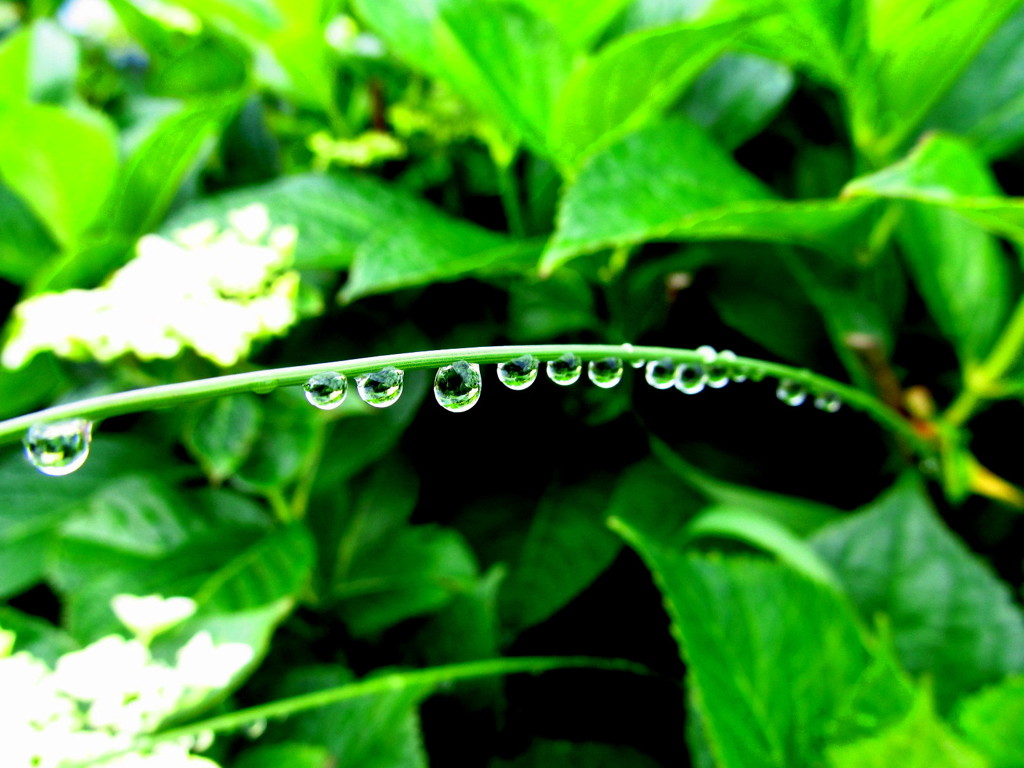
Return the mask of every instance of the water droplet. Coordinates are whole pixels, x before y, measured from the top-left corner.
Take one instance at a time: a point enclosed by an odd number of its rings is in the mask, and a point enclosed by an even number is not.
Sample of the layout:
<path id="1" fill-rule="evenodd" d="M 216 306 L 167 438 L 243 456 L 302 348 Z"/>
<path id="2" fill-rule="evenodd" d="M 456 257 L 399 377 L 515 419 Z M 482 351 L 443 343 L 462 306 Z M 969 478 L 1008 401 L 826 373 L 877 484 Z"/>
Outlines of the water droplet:
<path id="1" fill-rule="evenodd" d="M 623 373 L 623 363 L 621 359 L 612 357 L 590 361 L 588 365 L 588 377 L 592 383 L 601 388 L 612 388 L 621 381 Z"/>
<path id="2" fill-rule="evenodd" d="M 251 722 L 245 729 L 245 734 L 250 740 L 255 740 L 261 737 L 265 732 L 269 722 L 264 718 L 260 718 Z"/>
<path id="3" fill-rule="evenodd" d="M 726 372 L 729 378 L 732 382 L 741 383 L 747 381 L 748 375 L 745 367 L 736 364 L 737 357 L 735 353 L 730 350 L 723 350 L 718 355 L 718 362 L 725 367 Z"/>
<path id="4" fill-rule="evenodd" d="M 632 368 L 637 369 L 643 368 L 646 364 L 644 360 L 640 359 L 630 359 L 629 364 Z M 622 346 L 624 352 L 628 353 L 633 352 L 634 346 L 629 343 L 624 343 Z"/>
<path id="5" fill-rule="evenodd" d="M 662 390 L 672 387 L 675 382 L 676 376 L 676 363 L 670 358 L 664 358 L 648 362 L 646 366 L 645 375 L 645 379 L 652 387 Z"/>
<path id="6" fill-rule="evenodd" d="M 341 405 L 345 399 L 347 392 L 347 380 L 343 373 L 332 372 L 313 374 L 303 387 L 307 401 L 319 409 L 330 410 L 334 409 Z"/>
<path id="7" fill-rule="evenodd" d="M 74 419 L 61 422 L 36 424 L 29 428 L 23 441 L 26 456 L 41 473 L 56 477 L 68 475 L 82 466 L 88 458 L 92 433 L 92 423 L 84 419 Z"/>
<path id="8" fill-rule="evenodd" d="M 497 371 L 499 380 L 509 388 L 515 390 L 523 390 L 529 387 L 538 377 L 539 364 L 536 358 L 528 354 L 507 362 L 498 364 Z"/>
<path id="9" fill-rule="evenodd" d="M 708 345 L 703 345 L 696 350 L 704 362 L 705 382 L 707 386 L 718 389 L 726 386 L 730 380 L 730 369 L 727 364 L 728 356 L 723 361 L 723 355 L 719 354 L 714 348 Z"/>
<path id="10" fill-rule="evenodd" d="M 814 406 L 818 409 L 830 413 L 834 413 L 840 410 L 842 406 L 842 401 L 838 395 L 833 392 L 821 392 L 815 395 Z"/>
<path id="11" fill-rule="evenodd" d="M 797 406 L 801 405 L 806 401 L 808 394 L 806 387 L 789 379 L 782 379 L 779 382 L 776 392 L 777 397 L 786 404 L 792 406 Z"/>
<path id="12" fill-rule="evenodd" d="M 362 400 L 372 406 L 380 408 L 387 407 L 397 402 L 402 393 L 404 384 L 404 371 L 390 366 L 374 372 L 356 377 L 357 390 Z"/>
<path id="13" fill-rule="evenodd" d="M 546 368 L 548 377 L 555 383 L 564 386 L 568 386 L 576 382 L 580 377 L 582 370 L 582 363 L 577 356 L 571 353 L 565 353 L 560 358 L 548 362 Z"/>
<path id="14" fill-rule="evenodd" d="M 479 399 L 481 390 L 482 379 L 479 365 L 465 361 L 458 361 L 450 365 L 440 368 L 435 376 L 434 389 L 435 398 L 440 405 L 448 410 L 456 413 L 465 411 L 473 407 Z"/>
<path id="15" fill-rule="evenodd" d="M 697 394 L 704 390 L 705 385 L 709 383 L 707 371 L 704 366 L 698 363 L 687 363 L 681 365 L 677 372 L 677 377 L 674 383 L 676 388 L 681 392 L 688 394 Z"/>

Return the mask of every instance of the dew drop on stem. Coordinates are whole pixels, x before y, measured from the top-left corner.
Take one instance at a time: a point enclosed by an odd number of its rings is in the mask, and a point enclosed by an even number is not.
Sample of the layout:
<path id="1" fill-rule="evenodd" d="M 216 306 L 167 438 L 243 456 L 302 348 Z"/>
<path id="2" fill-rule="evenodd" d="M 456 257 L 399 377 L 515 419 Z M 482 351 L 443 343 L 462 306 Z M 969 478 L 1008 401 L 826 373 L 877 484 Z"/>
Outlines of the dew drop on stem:
<path id="1" fill-rule="evenodd" d="M 529 387 L 537 379 L 539 368 L 539 363 L 536 358 L 531 355 L 527 354 L 510 361 L 498 364 L 497 373 L 499 380 L 506 386 L 514 390 L 523 390 Z"/>
<path id="2" fill-rule="evenodd" d="M 735 353 L 730 350 L 723 350 L 718 355 L 718 363 L 724 367 L 726 374 L 730 380 L 736 383 L 746 382 L 748 377 L 746 368 L 737 364 L 737 357 Z"/>
<path id="3" fill-rule="evenodd" d="M 89 455 L 92 433 L 92 423 L 84 419 L 75 419 L 61 422 L 36 424 L 29 428 L 23 441 L 25 452 L 30 462 L 43 474 L 56 477 L 68 475 L 82 466 Z"/>
<path id="4" fill-rule="evenodd" d="M 676 374 L 676 363 L 670 358 L 663 358 L 659 360 L 654 360 L 647 363 L 645 371 L 645 380 L 653 387 L 657 389 L 663 390 L 671 388 L 675 382 Z"/>
<path id="5" fill-rule="evenodd" d="M 679 391 L 688 394 L 697 394 L 703 391 L 708 382 L 708 374 L 706 368 L 701 363 L 685 363 L 679 366 L 674 384 Z"/>
<path id="6" fill-rule="evenodd" d="M 791 406 L 800 406 L 806 401 L 808 394 L 807 388 L 803 385 L 788 379 L 783 379 L 779 381 L 775 396 L 784 403 Z"/>
<path id="7" fill-rule="evenodd" d="M 635 369 L 639 369 L 644 367 L 646 363 L 643 359 L 631 359 L 628 364 Z M 634 346 L 629 343 L 624 343 L 622 346 L 623 352 L 630 353 L 634 351 Z"/>
<path id="8" fill-rule="evenodd" d="M 344 402 L 347 392 L 347 379 L 343 374 L 335 372 L 313 374 L 303 387 L 307 401 L 314 406 L 323 410 L 331 410 L 337 408 Z"/>
<path id="9" fill-rule="evenodd" d="M 593 384 L 601 388 L 612 388 L 621 381 L 623 374 L 623 363 L 621 359 L 613 357 L 590 361 L 588 365 L 588 377 Z"/>
<path id="10" fill-rule="evenodd" d="M 560 358 L 548 362 L 546 368 L 547 374 L 551 381 L 562 386 L 567 386 L 576 382 L 580 377 L 582 370 L 582 363 L 577 356 L 571 353 L 565 353 Z"/>
<path id="11" fill-rule="evenodd" d="M 842 406 L 842 401 L 838 395 L 833 392 L 820 392 L 815 395 L 814 402 L 814 407 L 828 413 L 834 413 L 840 410 Z"/>
<path id="12" fill-rule="evenodd" d="M 374 372 L 356 377 L 357 390 L 361 399 L 371 406 L 381 408 L 390 406 L 397 402 L 403 392 L 404 380 L 404 371 L 390 366 Z"/>
<path id="13" fill-rule="evenodd" d="M 437 372 L 434 383 L 434 393 L 436 401 L 444 408 L 452 412 L 464 412 L 476 404 L 480 396 L 482 381 L 480 365 L 462 360 L 440 368 Z"/>
<path id="14" fill-rule="evenodd" d="M 707 386 L 716 389 L 725 387 L 730 381 L 730 369 L 727 363 L 729 357 L 718 353 L 712 346 L 704 345 L 695 350 L 701 355 L 704 362 L 703 367 L 706 375 L 705 379 Z"/>

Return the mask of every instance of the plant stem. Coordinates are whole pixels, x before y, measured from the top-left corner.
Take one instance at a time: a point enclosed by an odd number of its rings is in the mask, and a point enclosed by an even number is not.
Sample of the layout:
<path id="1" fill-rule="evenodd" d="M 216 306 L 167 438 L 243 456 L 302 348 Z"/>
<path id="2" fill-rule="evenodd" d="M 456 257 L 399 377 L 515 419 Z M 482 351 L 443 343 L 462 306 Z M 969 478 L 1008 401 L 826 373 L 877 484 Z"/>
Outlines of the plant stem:
<path id="1" fill-rule="evenodd" d="M 965 423 L 973 414 L 982 401 L 1002 393 L 999 388 L 1000 380 L 1021 357 L 1024 346 L 1024 297 L 1022 295 L 1009 322 L 986 361 L 978 368 L 965 377 L 965 388 L 952 403 L 943 416 L 943 421 L 953 426 L 959 426 Z"/>
<path id="2" fill-rule="evenodd" d="M 440 367 L 459 360 L 481 364 L 502 363 L 530 353 L 542 362 L 556 359 L 566 353 L 572 353 L 585 361 L 607 357 L 618 357 L 625 361 L 667 359 L 676 364 L 705 362 L 703 356 L 695 350 L 663 347 L 625 347 L 621 345 L 594 345 L 559 344 L 543 345 L 492 346 L 421 351 L 256 371 L 151 387 L 96 397 L 53 407 L 0 422 L 0 444 L 16 441 L 32 424 L 79 418 L 92 420 L 172 406 L 213 397 L 248 392 L 267 393 L 279 387 L 302 384 L 315 373 L 335 371 L 351 377 L 391 366 L 404 370 Z M 887 429 L 906 438 L 922 453 L 933 453 L 933 445 L 918 434 L 906 419 L 870 394 L 807 370 L 752 358 L 738 357 L 735 363 L 768 376 L 789 379 L 814 391 L 834 392 L 848 405 L 866 413 Z"/>
<path id="3" fill-rule="evenodd" d="M 188 725 L 141 737 L 132 748 L 78 764 L 78 768 L 97 765 L 131 752 L 150 749 L 159 743 L 193 738 L 203 733 L 237 731 L 254 722 L 285 718 L 298 713 L 345 701 L 404 690 L 422 688 L 425 695 L 440 685 L 463 680 L 523 673 L 535 674 L 559 669 L 584 668 L 645 674 L 650 674 L 644 666 L 624 660 L 583 657 L 513 657 L 481 660 L 417 670 L 393 672 L 327 689 L 299 695 L 217 716 Z"/>
<path id="4" fill-rule="evenodd" d="M 500 195 L 510 233 L 517 237 L 524 237 L 526 232 L 524 217 L 521 202 L 519 185 L 513 167 L 514 158 L 506 163 L 495 163 Z"/>

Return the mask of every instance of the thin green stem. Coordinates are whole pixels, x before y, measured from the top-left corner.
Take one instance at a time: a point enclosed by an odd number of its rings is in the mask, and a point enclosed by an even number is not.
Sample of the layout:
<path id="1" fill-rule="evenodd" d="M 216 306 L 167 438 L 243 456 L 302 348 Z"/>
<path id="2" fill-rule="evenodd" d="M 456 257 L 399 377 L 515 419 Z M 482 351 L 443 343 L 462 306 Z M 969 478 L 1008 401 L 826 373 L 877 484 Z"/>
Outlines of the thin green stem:
<path id="1" fill-rule="evenodd" d="M 607 357 L 619 357 L 625 361 L 667 359 L 676 364 L 704 362 L 703 355 L 696 350 L 645 346 L 557 344 L 478 347 L 422 351 L 263 370 L 151 387 L 96 397 L 53 407 L 0 422 L 0 444 L 16 441 L 32 424 L 79 418 L 95 421 L 103 418 L 173 406 L 208 398 L 246 392 L 267 393 L 279 387 L 301 384 L 316 372 L 336 371 L 351 377 L 391 366 L 404 370 L 435 368 L 460 360 L 481 364 L 495 364 L 530 354 L 542 362 L 556 359 L 566 353 L 572 353 L 585 361 Z M 814 391 L 834 392 L 848 405 L 866 413 L 887 429 L 906 438 L 921 452 L 930 453 L 934 449 L 901 415 L 868 393 L 804 369 L 752 358 L 738 357 L 735 364 L 772 377 L 789 379 Z"/>
<path id="2" fill-rule="evenodd" d="M 389 673 L 336 687 L 295 696 L 213 717 L 194 723 L 140 738 L 128 752 L 150 749 L 160 743 L 195 738 L 201 734 L 238 731 L 255 722 L 284 718 L 303 712 L 350 700 L 420 688 L 427 694 L 441 685 L 464 680 L 524 673 L 533 674 L 562 669 L 595 669 L 649 675 L 649 670 L 638 664 L 624 660 L 586 657 L 514 657 L 482 660 L 415 670 Z M 103 764 L 126 753 L 121 751 L 78 764 L 77 768 Z"/>
<path id="3" fill-rule="evenodd" d="M 313 437 L 313 445 L 299 474 L 299 478 L 292 495 L 290 507 L 292 520 L 302 520 L 306 515 L 311 493 L 333 424 L 333 422 L 319 422 Z"/>
<path id="4" fill-rule="evenodd" d="M 982 402 L 1000 394 L 1000 381 L 1015 363 L 1019 362 L 1024 348 L 1024 295 L 1018 303 L 1010 320 L 986 361 L 980 366 L 966 376 L 965 387 L 944 414 L 943 421 L 953 426 L 961 426 L 971 417 Z"/>
<path id="5" fill-rule="evenodd" d="M 508 163 L 495 162 L 500 195 L 510 232 L 517 237 L 524 237 L 526 232 L 525 221 L 521 200 L 521 194 L 517 178 L 513 168 L 513 163 L 510 159 Z"/>

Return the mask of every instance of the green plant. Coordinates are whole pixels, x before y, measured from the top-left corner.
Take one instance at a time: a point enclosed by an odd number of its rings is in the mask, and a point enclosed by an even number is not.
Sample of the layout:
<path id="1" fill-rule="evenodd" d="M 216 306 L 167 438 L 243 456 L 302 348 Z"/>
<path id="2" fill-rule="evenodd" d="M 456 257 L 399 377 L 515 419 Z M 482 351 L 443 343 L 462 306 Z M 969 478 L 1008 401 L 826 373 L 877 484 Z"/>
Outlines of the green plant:
<path id="1" fill-rule="evenodd" d="M 0 446 L 25 441 L 0 457 L 0 690 L 0 741 L 20 765 L 418 768 L 427 764 L 830 768 L 907 764 L 1007 768 L 1024 763 L 1024 627 L 1019 549 L 1024 476 L 1006 438 L 1022 429 L 1024 319 L 1021 86 L 1024 7 L 1019 0 L 715 0 L 308 0 L 34 1 L 0 5 L 0 300 L 5 311 L 0 378 Z M 217 676 L 199 676 L 203 656 L 224 658 Z"/>

